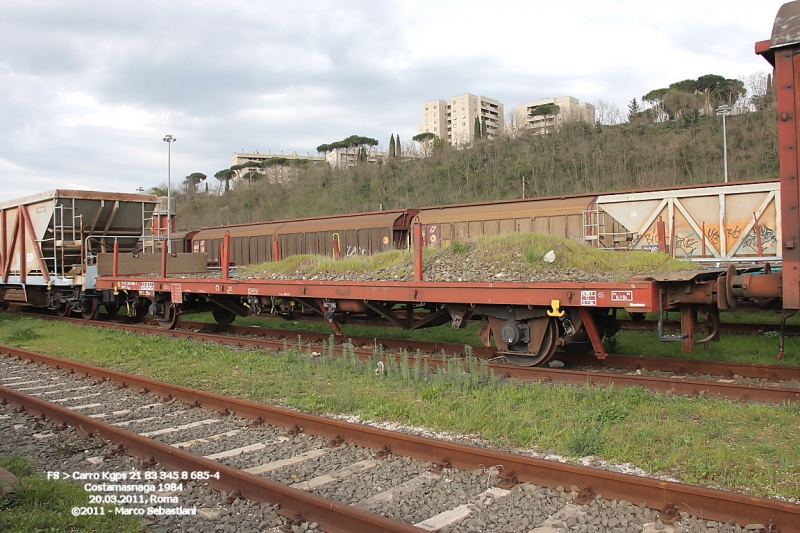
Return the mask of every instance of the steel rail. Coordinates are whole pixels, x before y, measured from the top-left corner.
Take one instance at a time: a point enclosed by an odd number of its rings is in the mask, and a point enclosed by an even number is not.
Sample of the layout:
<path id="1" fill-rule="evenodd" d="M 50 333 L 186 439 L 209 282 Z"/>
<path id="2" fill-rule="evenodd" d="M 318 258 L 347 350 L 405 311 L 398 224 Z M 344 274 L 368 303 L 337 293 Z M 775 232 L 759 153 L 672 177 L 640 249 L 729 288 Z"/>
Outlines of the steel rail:
<path id="1" fill-rule="evenodd" d="M 599 360 L 592 354 L 559 352 L 556 358 L 568 364 L 613 369 L 662 371 L 683 374 L 700 374 L 732 378 L 736 376 L 773 381 L 800 380 L 800 366 L 781 364 L 750 363 L 672 358 L 618 355 L 611 354 L 604 360 Z M 305 341 L 327 342 L 332 334 L 303 331 L 235 325 L 222 326 L 215 323 L 182 321 L 179 327 L 183 330 L 195 330 L 199 333 L 232 334 L 246 338 L 264 338 L 281 342 L 285 340 L 290 344 L 296 342 L 298 335 Z M 418 350 L 424 353 L 465 356 L 465 344 L 349 335 L 333 336 L 334 342 L 341 344 L 348 342 L 363 349 L 381 346 L 386 350 L 404 350 L 411 354 Z M 481 358 L 490 359 L 498 356 L 496 348 L 470 344 L 471 355 Z M 85 324 L 86 320 L 33 313 L 29 315 L 46 319 L 63 320 L 78 324 Z M 109 321 L 92 321 L 92 326 L 107 327 L 102 324 L 123 324 L 110 315 L 102 315 Z M 167 330 L 151 328 L 146 330 L 128 330 L 133 331 L 158 334 Z M 272 348 L 275 346 L 249 343 L 237 343 L 242 346 Z M 146 319 L 145 323 L 158 327 L 156 319 Z M 120 327 L 137 327 L 130 323 Z M 204 339 L 213 342 L 221 342 L 213 338 Z M 182 335 L 171 334 L 182 338 L 187 335 Z"/>
<path id="2" fill-rule="evenodd" d="M 307 433 L 330 438 L 338 437 L 346 442 L 369 448 L 385 448 L 393 454 L 412 457 L 425 461 L 448 463 L 454 467 L 471 470 L 489 465 L 500 465 L 506 474 L 515 476 L 518 480 L 551 487 L 559 485 L 586 487 L 608 499 L 623 499 L 638 505 L 643 503 L 651 509 L 662 510 L 672 503 L 679 510 L 695 515 L 701 512 L 702 518 L 724 522 L 733 519 L 740 524 L 772 522 L 785 533 L 800 533 L 800 505 L 753 496 L 561 463 L 405 434 L 334 420 L 169 384 L 146 378 L 121 373 L 15 348 L 1 347 L 0 352 L 100 379 L 111 380 L 123 386 L 144 390 L 191 404 L 283 427 L 299 426 Z M 301 512 L 323 514 L 323 510 L 315 506 L 317 501 L 297 501 L 297 505 L 303 505 Z M 164 445 L 161 456 L 155 458 L 165 463 L 181 451 Z M 79 425 L 85 430 L 107 425 L 93 419 L 82 420 L 82 414 Z M 249 483 L 241 486 L 243 495 L 249 496 L 257 487 L 248 476 Z M 222 465 L 212 461 L 213 469 L 222 471 Z M 174 468 L 186 468 L 181 458 Z M 234 480 L 233 473 L 226 472 L 225 480 Z M 0 388 L 0 394 L 5 395 L 9 389 Z M 407 531 L 418 531 L 409 525 Z M 210 468 L 205 462 L 202 468 Z"/>
<path id="3" fill-rule="evenodd" d="M 731 383 L 706 380 L 662 377 L 619 373 L 538 367 L 524 367 L 508 364 L 490 363 L 489 368 L 498 376 L 526 381 L 548 381 L 581 385 L 595 385 L 625 387 L 641 386 L 651 391 L 689 396 L 713 396 L 721 398 L 770 403 L 780 403 L 800 401 L 800 388 L 775 385 L 763 385 L 743 383 Z M 239 347 L 281 350 L 286 346 L 293 346 L 292 342 L 242 336 L 230 336 L 182 330 L 167 330 L 162 328 L 113 322 L 93 321 L 89 322 L 79 319 L 62 319 L 70 322 L 102 328 L 119 329 L 135 333 L 156 335 L 180 339 L 189 339 Z M 422 360 L 430 368 L 446 367 L 446 360 L 440 357 L 422 356 Z M 353 352 L 363 361 L 374 356 L 374 350 L 353 348 Z M 682 360 L 673 371 L 687 373 L 686 367 L 693 367 Z M 642 363 L 634 363 L 638 358 L 622 359 L 633 368 L 642 368 Z M 400 362 L 401 355 L 384 353 L 384 357 Z M 337 356 L 342 354 L 342 347 L 332 349 Z M 408 361 L 414 362 L 417 356 L 411 354 Z"/>
<path id="4" fill-rule="evenodd" d="M 726 323 L 724 322 L 719 324 L 719 331 L 721 334 L 742 335 L 747 335 L 762 334 L 766 332 L 777 332 L 781 329 L 779 324 L 750 323 Z M 645 320 L 641 321 L 621 320 L 618 322 L 623 330 L 640 331 L 655 331 L 657 327 L 657 321 Z M 788 336 L 796 336 L 800 335 L 800 326 L 796 325 L 787 325 L 784 333 Z M 680 322 L 665 322 L 666 325 L 675 330 L 680 330 Z"/>
<path id="5" fill-rule="evenodd" d="M 737 376 L 775 381 L 786 380 L 800 380 L 800 366 L 701 360 L 617 355 L 609 354 L 605 360 L 599 360 L 592 354 L 558 352 L 556 358 L 566 363 L 604 368 L 613 368 L 635 370 L 657 370 L 687 374 L 703 374 L 730 377 Z M 443 352 L 449 354 L 464 355 L 464 344 L 345 335 L 334 337 L 335 342 L 342 343 L 350 341 L 356 346 L 381 346 L 389 350 L 405 350 L 411 354 L 418 350 L 435 354 Z M 225 333 L 255 337 L 265 337 L 294 340 L 300 335 L 304 340 L 320 342 L 330 339 L 330 334 L 232 325 L 224 326 L 212 323 L 196 322 L 182 322 L 181 327 L 185 329 L 194 329 L 202 332 Z M 485 358 L 491 358 L 499 356 L 495 348 L 479 345 L 470 347 L 473 356 Z"/>
<path id="6" fill-rule="evenodd" d="M 55 422 L 68 424 L 85 433 L 98 434 L 111 441 L 123 445 L 127 454 L 144 459 L 152 458 L 176 471 L 196 471 L 219 472 L 219 479 L 210 478 L 207 483 L 218 490 L 239 491 L 243 498 L 268 503 L 280 503 L 284 511 L 299 512 L 303 520 L 319 522 L 326 531 L 349 533 L 354 531 L 375 533 L 386 532 L 407 533 L 425 531 L 413 526 L 309 493 L 282 484 L 223 464 L 103 422 L 75 412 L 63 407 L 0 385 L 0 397 L 9 403 L 22 406 L 31 414 L 42 415 Z"/>

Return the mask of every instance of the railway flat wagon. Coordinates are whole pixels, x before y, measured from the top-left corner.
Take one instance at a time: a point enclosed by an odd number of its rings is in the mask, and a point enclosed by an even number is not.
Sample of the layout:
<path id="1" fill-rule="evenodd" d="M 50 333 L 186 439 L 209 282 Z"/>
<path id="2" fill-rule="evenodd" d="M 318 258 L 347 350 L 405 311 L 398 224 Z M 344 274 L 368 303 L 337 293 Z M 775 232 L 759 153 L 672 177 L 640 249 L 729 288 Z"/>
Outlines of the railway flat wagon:
<path id="1" fill-rule="evenodd" d="M 151 195 L 97 192 L 57 189 L 0 204 L 0 302 L 16 301 L 53 309 L 65 314 L 72 310 L 80 311 L 89 317 L 96 315 L 98 301 L 94 295 L 94 283 L 98 273 L 98 257 L 104 254 L 111 256 L 116 242 L 119 252 L 130 253 L 142 250 L 150 227 L 157 198 Z"/>
<path id="2" fill-rule="evenodd" d="M 291 255 L 306 254 L 339 255 L 343 256 L 362 255 L 408 247 L 409 228 L 413 217 L 417 214 L 417 210 L 407 209 L 299 219 L 206 228 L 192 235 L 192 251 L 196 253 L 207 253 L 210 262 L 219 264 L 221 257 L 221 246 L 226 235 L 230 236 L 230 261 L 235 265 L 246 265 L 278 260 Z"/>

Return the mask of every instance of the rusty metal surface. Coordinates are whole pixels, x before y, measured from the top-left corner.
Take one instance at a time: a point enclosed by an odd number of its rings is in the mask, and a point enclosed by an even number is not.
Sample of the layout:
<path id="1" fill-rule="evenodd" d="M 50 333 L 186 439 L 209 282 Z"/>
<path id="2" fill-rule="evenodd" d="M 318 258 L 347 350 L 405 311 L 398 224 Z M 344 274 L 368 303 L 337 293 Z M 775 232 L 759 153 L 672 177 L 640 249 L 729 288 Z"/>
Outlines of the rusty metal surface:
<path id="1" fill-rule="evenodd" d="M 88 374 L 98 379 L 107 378 L 130 387 L 148 390 L 192 404 L 198 403 L 204 407 L 220 411 L 229 410 L 242 417 L 262 420 L 270 424 L 290 428 L 298 425 L 308 433 L 331 438 L 338 435 L 344 442 L 377 449 L 387 447 L 392 453 L 437 463 L 444 458 L 456 468 L 474 469 L 484 465 L 503 465 L 504 471 L 512 470 L 519 480 L 549 486 L 563 485 L 590 486 L 593 491 L 609 499 L 625 499 L 635 504 L 644 503 L 652 509 L 662 509 L 670 502 L 676 502 L 678 509 L 694 514 L 701 508 L 704 519 L 724 521 L 733 519 L 742 524 L 772 520 L 785 533 L 800 533 L 800 505 L 751 496 L 566 464 L 435 440 L 328 419 L 231 398 L 85 365 L 26 351 L 4 347 L 2 351 L 66 369 Z M 171 449 L 168 454 L 176 454 L 178 450 Z M 91 418 L 91 424 L 102 424 Z"/>
<path id="2" fill-rule="evenodd" d="M 183 293 L 243 296 L 264 296 L 330 299 L 353 299 L 373 301 L 506 305 L 535 305 L 549 307 L 552 300 L 559 299 L 562 308 L 580 306 L 625 308 L 634 312 L 648 312 L 660 310 L 657 283 L 644 281 L 610 282 L 566 282 L 532 283 L 509 282 L 461 283 L 426 282 L 361 282 L 349 281 L 238 279 L 227 280 L 196 278 L 180 278 Z M 143 283 L 155 288 L 155 292 L 169 292 L 171 280 L 156 278 L 118 278 L 105 277 L 97 279 L 96 289 L 141 290 Z M 589 293 L 591 303 L 582 303 L 583 292 Z M 625 294 L 625 300 L 614 299 L 617 294 Z"/>
<path id="3" fill-rule="evenodd" d="M 280 503 L 283 509 L 300 513 L 304 520 L 317 522 L 327 531 L 349 533 L 356 531 L 363 532 L 390 532 L 407 533 L 424 531 L 418 528 L 278 483 L 266 478 L 245 472 L 223 464 L 103 422 L 29 395 L 0 386 L 0 396 L 12 404 L 24 405 L 27 412 L 38 415 L 43 415 L 55 422 L 62 422 L 86 432 L 99 434 L 111 441 L 124 444 L 127 454 L 144 459 L 153 457 L 159 462 L 177 471 L 196 471 L 219 472 L 219 479 L 209 479 L 208 484 L 218 490 L 234 491 L 239 490 L 244 498 L 261 502 Z M 149 390 L 166 395 L 177 391 L 168 386 L 161 386 L 149 380 Z M 104 377 L 101 373 L 86 368 L 97 379 Z M 117 374 L 116 379 L 126 380 Z"/>
<path id="4" fill-rule="evenodd" d="M 784 269 L 783 270 L 783 308 L 788 309 L 800 309 L 800 241 L 800 215 L 797 210 L 800 205 L 800 189 L 798 185 L 798 133 L 797 129 L 800 125 L 796 119 L 800 94 L 795 91 L 795 83 L 797 64 L 800 57 L 795 55 L 792 48 L 787 46 L 770 51 L 770 56 L 775 67 L 775 87 L 777 99 L 777 105 L 781 191 L 780 200 L 782 208 L 781 221 Z M 787 23 L 789 19 L 796 20 L 792 15 L 800 8 L 800 4 L 796 3 L 783 5 L 776 21 L 776 27 L 780 27 L 780 19 Z M 786 46 L 792 39 L 788 26 L 784 29 Z"/>
<path id="5" fill-rule="evenodd" d="M 781 6 L 774 22 L 770 43 L 770 48 L 776 48 L 800 43 L 800 2 L 790 2 Z"/>
<path id="6" fill-rule="evenodd" d="M 721 334 L 742 335 L 761 335 L 766 332 L 779 331 L 779 324 L 749 323 L 721 323 L 719 329 Z M 620 320 L 620 325 L 623 330 L 636 331 L 656 331 L 657 325 L 657 321 L 647 320 L 640 321 Z M 796 325 L 786 325 L 786 336 L 800 336 L 800 326 Z M 676 329 L 680 327 L 680 322 L 665 322 L 666 327 Z"/>

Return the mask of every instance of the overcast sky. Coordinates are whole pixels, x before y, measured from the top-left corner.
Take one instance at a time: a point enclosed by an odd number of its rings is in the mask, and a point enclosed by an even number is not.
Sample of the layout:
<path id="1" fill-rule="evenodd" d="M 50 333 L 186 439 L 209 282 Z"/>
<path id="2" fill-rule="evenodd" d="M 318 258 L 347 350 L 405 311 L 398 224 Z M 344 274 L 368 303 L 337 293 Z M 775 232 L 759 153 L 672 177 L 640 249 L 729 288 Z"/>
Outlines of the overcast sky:
<path id="1" fill-rule="evenodd" d="M 377 138 L 385 151 L 391 132 L 407 141 L 418 132 L 422 102 L 468 92 L 500 100 L 507 109 L 534 99 L 569 95 L 588 102 L 609 101 L 623 108 L 632 99 L 669 83 L 710 73 L 735 78 L 770 69 L 766 61 L 754 55 L 754 41 L 768 40 L 781 0 L 480 1 L 397 0 L 277 1 L 160 1 L 0 0 L 0 201 L 55 188 L 71 188 L 130 192 L 167 183 L 167 133 L 178 139 L 172 146 L 172 187 L 193 171 L 208 174 L 210 188 L 218 185 L 212 174 L 230 166 L 234 151 L 313 153 L 318 145 L 356 134 Z"/>

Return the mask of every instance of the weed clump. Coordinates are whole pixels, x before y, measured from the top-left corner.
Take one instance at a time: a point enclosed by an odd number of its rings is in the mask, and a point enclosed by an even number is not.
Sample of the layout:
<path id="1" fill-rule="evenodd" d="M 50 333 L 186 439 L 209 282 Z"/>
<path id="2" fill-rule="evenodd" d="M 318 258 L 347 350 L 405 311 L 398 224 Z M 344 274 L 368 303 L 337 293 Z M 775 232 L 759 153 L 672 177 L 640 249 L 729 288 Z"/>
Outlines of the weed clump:
<path id="1" fill-rule="evenodd" d="M 38 331 L 40 323 L 31 319 L 23 318 L 19 320 L 12 322 L 7 328 L 3 336 L 5 342 L 10 345 L 18 346 L 30 341 L 42 337 Z"/>

